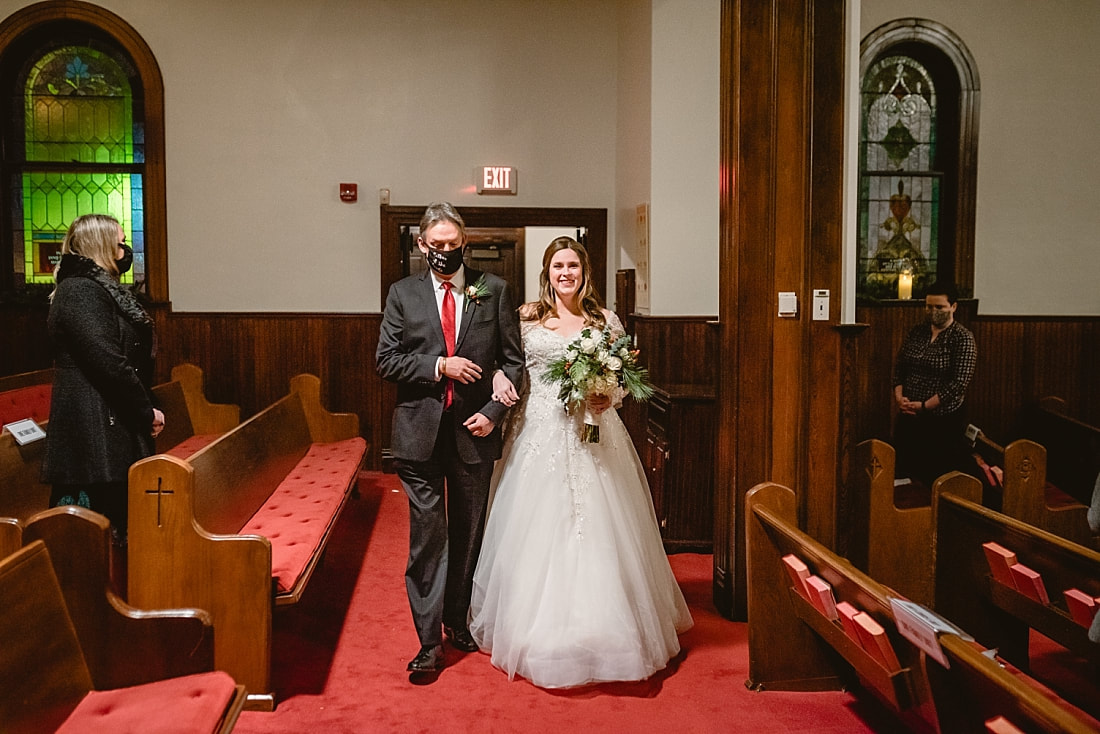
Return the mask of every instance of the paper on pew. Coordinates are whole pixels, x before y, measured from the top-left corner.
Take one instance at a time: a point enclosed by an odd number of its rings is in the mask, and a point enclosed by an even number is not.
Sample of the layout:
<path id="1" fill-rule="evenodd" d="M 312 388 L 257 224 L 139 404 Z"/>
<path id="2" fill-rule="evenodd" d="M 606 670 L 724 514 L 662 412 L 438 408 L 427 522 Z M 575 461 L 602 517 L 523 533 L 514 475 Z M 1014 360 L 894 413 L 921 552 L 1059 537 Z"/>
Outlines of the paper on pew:
<path id="1" fill-rule="evenodd" d="M 3 429 L 9 431 L 13 436 L 17 444 L 22 446 L 39 440 L 46 437 L 46 433 L 31 417 L 3 425 Z"/>
<path id="2" fill-rule="evenodd" d="M 972 637 L 950 622 L 928 608 L 905 599 L 890 597 L 890 602 L 898 632 L 912 643 L 946 668 L 951 667 L 938 642 L 938 634 L 947 632 L 956 635 L 964 640 L 973 641 Z"/>

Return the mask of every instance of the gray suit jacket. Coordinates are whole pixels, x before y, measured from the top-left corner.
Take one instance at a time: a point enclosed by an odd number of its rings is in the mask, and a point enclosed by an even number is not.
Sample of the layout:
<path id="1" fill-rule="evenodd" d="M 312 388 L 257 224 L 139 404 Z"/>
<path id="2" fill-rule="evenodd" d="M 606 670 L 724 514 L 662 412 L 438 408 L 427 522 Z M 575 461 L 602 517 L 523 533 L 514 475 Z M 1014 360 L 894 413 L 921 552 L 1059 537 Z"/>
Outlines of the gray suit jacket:
<path id="1" fill-rule="evenodd" d="M 438 357 L 447 355 L 432 276 L 426 272 L 405 278 L 392 285 L 387 297 L 376 355 L 377 372 L 382 378 L 397 383 L 397 401 L 392 424 L 391 449 L 395 458 L 413 461 L 427 461 L 431 456 L 442 416 L 445 380 L 435 380 Z M 482 379 L 470 384 L 454 383 L 455 442 L 460 458 L 467 463 L 494 461 L 500 457 L 502 448 L 501 423 L 507 411 L 506 406 L 492 400 L 492 375 L 496 368 L 502 369 L 519 391 L 522 387 L 525 369 L 517 313 L 507 283 L 499 277 L 466 267 L 465 282 L 469 287 L 483 277 L 490 293 L 477 303 L 467 299 L 456 341 L 456 355 L 470 359 L 482 368 Z M 489 437 L 474 437 L 461 424 L 478 411 L 497 424 Z"/>

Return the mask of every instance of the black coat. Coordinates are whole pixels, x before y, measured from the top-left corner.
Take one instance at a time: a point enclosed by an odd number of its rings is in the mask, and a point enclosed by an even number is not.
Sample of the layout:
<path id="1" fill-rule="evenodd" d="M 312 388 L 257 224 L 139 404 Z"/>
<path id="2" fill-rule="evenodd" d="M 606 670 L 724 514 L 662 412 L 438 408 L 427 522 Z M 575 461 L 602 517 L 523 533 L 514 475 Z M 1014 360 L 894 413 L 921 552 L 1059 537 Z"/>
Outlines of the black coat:
<path id="1" fill-rule="evenodd" d="M 55 352 L 55 373 L 41 480 L 50 484 L 85 484 L 126 481 L 130 464 L 155 452 L 151 434 L 154 404 L 149 387 L 152 369 L 152 324 L 135 299 L 89 259 L 66 254 L 58 272 L 58 285 L 48 314 L 48 329 Z"/>

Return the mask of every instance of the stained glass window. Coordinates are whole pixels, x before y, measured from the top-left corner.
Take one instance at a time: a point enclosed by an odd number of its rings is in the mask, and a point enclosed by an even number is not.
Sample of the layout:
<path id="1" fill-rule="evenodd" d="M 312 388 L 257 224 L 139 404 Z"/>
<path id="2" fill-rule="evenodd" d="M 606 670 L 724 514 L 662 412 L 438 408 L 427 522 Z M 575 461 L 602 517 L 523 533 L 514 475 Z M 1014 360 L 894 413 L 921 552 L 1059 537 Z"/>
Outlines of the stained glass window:
<path id="1" fill-rule="evenodd" d="M 894 55 L 878 60 L 863 76 L 861 99 L 860 192 L 859 249 L 857 287 L 859 295 L 880 298 L 919 296 L 936 278 L 939 249 L 940 201 L 943 173 L 935 169 L 937 137 L 937 101 L 935 83 L 924 66 L 911 57 Z"/>
<path id="2" fill-rule="evenodd" d="M 107 213 L 119 220 L 134 251 L 134 268 L 122 278 L 127 283 L 144 281 L 145 260 L 143 188 L 144 140 L 142 120 L 136 118 L 131 80 L 135 75 L 123 54 L 113 55 L 94 47 L 72 45 L 50 50 L 31 62 L 22 83 L 25 162 L 12 181 L 15 215 L 12 219 L 14 242 L 23 244 L 14 251 L 16 279 L 26 284 L 52 283 L 52 270 L 59 256 L 61 242 L 70 223 L 80 214 Z"/>

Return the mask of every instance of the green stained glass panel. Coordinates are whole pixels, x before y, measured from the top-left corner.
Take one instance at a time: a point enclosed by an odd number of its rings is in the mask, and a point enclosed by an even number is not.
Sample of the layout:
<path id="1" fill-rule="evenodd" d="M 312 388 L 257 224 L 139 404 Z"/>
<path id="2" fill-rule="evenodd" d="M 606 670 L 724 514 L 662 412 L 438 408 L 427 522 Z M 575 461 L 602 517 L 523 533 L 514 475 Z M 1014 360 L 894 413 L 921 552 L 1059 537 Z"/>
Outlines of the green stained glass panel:
<path id="1" fill-rule="evenodd" d="M 106 213 L 118 218 L 135 253 L 135 268 L 122 279 L 127 283 L 144 276 L 143 175 L 129 171 L 58 171 L 56 166 L 35 171 L 35 163 L 75 163 L 86 169 L 88 165 L 125 166 L 143 163 L 143 128 L 133 120 L 134 101 L 128 74 L 118 60 L 97 49 L 84 46 L 68 46 L 47 52 L 30 68 L 24 88 L 25 153 L 27 165 L 22 175 L 21 187 L 23 258 L 20 264 L 26 283 L 51 283 L 53 266 L 59 257 L 60 243 L 70 223 L 81 214 Z"/>

